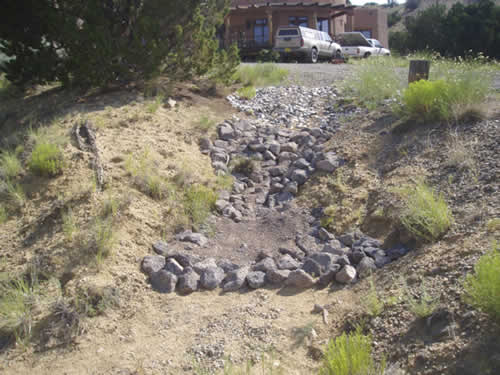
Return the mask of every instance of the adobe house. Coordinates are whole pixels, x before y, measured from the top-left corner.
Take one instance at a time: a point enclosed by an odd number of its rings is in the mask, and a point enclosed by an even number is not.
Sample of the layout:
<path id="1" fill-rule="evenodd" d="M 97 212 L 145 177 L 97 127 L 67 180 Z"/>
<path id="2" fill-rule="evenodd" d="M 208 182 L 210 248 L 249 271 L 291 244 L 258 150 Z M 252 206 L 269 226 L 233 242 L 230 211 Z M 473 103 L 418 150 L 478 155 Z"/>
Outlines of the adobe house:
<path id="1" fill-rule="evenodd" d="M 226 16 L 222 33 L 223 45 L 227 46 L 233 43 L 237 43 L 242 56 L 256 55 L 261 49 L 272 49 L 275 32 L 279 26 L 298 25 L 316 29 L 327 32 L 333 37 L 340 32 L 349 31 L 358 31 L 355 15 L 358 8 L 346 4 L 346 0 L 303 0 L 299 1 L 287 0 L 277 0 L 273 2 L 265 0 L 231 0 L 230 13 Z M 379 22 L 382 18 L 373 18 L 370 13 L 367 17 L 362 12 L 361 24 L 363 31 L 371 30 L 373 37 L 380 35 L 378 29 L 384 27 L 387 31 L 387 17 L 384 24 L 373 24 L 369 22 Z M 381 43 L 387 46 L 387 39 Z"/>
<path id="2" fill-rule="evenodd" d="M 379 40 L 384 47 L 388 48 L 388 36 L 387 17 L 387 13 L 384 9 L 375 8 L 355 7 L 353 16 L 354 24 L 351 28 L 352 31 L 358 31 L 363 33 L 368 38 L 373 38 Z"/>

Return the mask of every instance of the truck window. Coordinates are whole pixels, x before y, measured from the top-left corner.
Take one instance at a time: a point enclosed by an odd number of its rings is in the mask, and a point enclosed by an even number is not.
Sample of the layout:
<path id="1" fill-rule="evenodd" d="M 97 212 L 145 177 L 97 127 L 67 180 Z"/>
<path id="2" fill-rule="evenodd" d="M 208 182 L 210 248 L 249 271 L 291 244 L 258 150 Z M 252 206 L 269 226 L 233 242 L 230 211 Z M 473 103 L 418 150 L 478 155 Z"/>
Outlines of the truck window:
<path id="1" fill-rule="evenodd" d="M 297 36 L 298 34 L 298 30 L 296 29 L 281 29 L 279 32 L 279 36 Z"/>

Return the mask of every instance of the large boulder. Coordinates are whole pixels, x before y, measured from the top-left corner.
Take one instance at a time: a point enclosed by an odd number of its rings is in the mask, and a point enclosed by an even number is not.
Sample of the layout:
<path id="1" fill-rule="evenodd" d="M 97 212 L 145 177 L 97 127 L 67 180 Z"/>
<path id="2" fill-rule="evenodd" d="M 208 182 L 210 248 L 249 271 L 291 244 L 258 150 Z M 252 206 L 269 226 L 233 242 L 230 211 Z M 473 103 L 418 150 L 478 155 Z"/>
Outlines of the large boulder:
<path id="1" fill-rule="evenodd" d="M 235 138 L 235 132 L 232 126 L 226 123 L 225 123 L 218 125 L 218 135 L 220 139 L 225 140 L 230 140 Z"/>
<path id="2" fill-rule="evenodd" d="M 363 257 L 365 258 L 362 258 L 357 267 L 357 272 L 360 278 L 363 278 L 369 276 L 373 271 L 377 269 L 375 262 L 372 258 L 368 257 Z"/>
<path id="3" fill-rule="evenodd" d="M 224 278 L 225 274 L 223 269 L 219 267 L 210 267 L 205 269 L 201 275 L 200 280 L 200 286 L 205 289 L 210 290 L 216 289 L 221 283 Z"/>
<path id="4" fill-rule="evenodd" d="M 271 257 L 265 257 L 265 258 L 261 260 L 252 267 L 253 272 L 254 271 L 260 271 L 265 273 L 270 270 L 276 268 L 276 265 L 274 261 Z"/>
<path id="5" fill-rule="evenodd" d="M 170 293 L 174 291 L 178 280 L 177 276 L 170 272 L 163 269 L 159 271 L 152 274 L 150 278 L 151 283 L 154 289 L 162 293 Z"/>
<path id="6" fill-rule="evenodd" d="M 308 258 L 306 259 L 305 259 L 304 263 L 301 268 L 303 270 L 313 277 L 318 277 L 321 275 L 322 271 L 321 267 L 318 263 L 313 260 L 309 258 Z"/>
<path id="7" fill-rule="evenodd" d="M 213 268 L 217 267 L 217 264 L 215 259 L 213 258 L 207 258 L 203 260 L 194 264 L 193 267 L 193 268 L 198 274 L 202 274 L 207 268 Z"/>
<path id="8" fill-rule="evenodd" d="M 179 293 L 184 294 L 188 294 L 198 290 L 198 288 L 200 277 L 192 268 L 188 267 L 185 271 L 185 273 L 179 276 L 177 289 Z"/>
<path id="9" fill-rule="evenodd" d="M 178 241 L 189 242 L 196 244 L 200 246 L 204 246 L 208 241 L 208 240 L 203 234 L 199 233 L 194 233 L 188 230 L 180 233 L 175 236 Z"/>
<path id="10" fill-rule="evenodd" d="M 345 284 L 351 283 L 355 280 L 356 276 L 356 269 L 350 265 L 346 265 L 336 274 L 335 278 L 337 282 Z"/>
<path id="11" fill-rule="evenodd" d="M 147 255 L 149 256 L 145 256 L 142 262 L 142 268 L 143 272 L 150 276 L 164 268 L 166 263 L 165 257 L 158 255 Z"/>
<path id="12" fill-rule="evenodd" d="M 298 270 L 291 271 L 286 282 L 286 285 L 298 288 L 302 288 L 303 289 L 312 287 L 315 283 L 314 279 L 307 273 L 303 270 L 302 269 L 298 269 Z"/>
<path id="13" fill-rule="evenodd" d="M 314 260 L 321 268 L 321 272 L 323 272 L 330 267 L 331 264 L 335 263 L 338 259 L 339 257 L 335 255 L 328 253 L 318 252 L 320 253 L 315 253 L 311 254 L 308 258 Z"/>
<path id="14" fill-rule="evenodd" d="M 154 251 L 158 254 L 165 257 L 168 255 L 168 245 L 166 242 L 162 241 L 157 241 L 156 243 L 152 245 Z"/>
<path id="15" fill-rule="evenodd" d="M 246 278 L 249 272 L 249 267 L 245 266 L 237 269 L 228 273 L 225 278 L 223 282 L 223 286 L 222 288 L 224 292 L 236 291 L 244 286 Z"/>
<path id="16" fill-rule="evenodd" d="M 166 262 L 165 269 L 170 272 L 176 275 L 177 276 L 181 275 L 184 271 L 184 267 L 177 262 L 174 258 L 168 258 Z"/>
<path id="17" fill-rule="evenodd" d="M 324 155 L 324 159 L 317 162 L 316 163 L 316 167 L 318 170 L 328 172 L 332 172 L 340 166 L 341 162 L 337 155 L 336 154 L 332 152 L 328 152 L 328 153 Z"/>
<path id="18" fill-rule="evenodd" d="M 335 277 L 338 272 L 341 268 L 342 267 L 338 264 L 332 264 L 320 277 L 318 281 L 318 285 L 324 287 L 326 286 L 335 280 Z"/>
<path id="19" fill-rule="evenodd" d="M 308 176 L 306 171 L 302 169 L 297 169 L 293 170 L 290 176 L 290 179 L 300 185 L 304 184 L 307 180 Z"/>

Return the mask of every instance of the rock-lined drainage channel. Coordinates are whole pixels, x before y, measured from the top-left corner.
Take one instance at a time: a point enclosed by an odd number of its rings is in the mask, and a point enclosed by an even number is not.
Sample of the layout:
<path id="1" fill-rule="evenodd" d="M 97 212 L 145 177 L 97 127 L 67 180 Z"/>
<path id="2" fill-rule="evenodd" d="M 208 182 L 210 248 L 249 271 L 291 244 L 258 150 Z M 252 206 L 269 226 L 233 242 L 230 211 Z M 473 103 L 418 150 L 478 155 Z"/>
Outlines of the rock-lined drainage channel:
<path id="1" fill-rule="evenodd" d="M 331 100 L 324 100 L 335 98 L 335 90 L 331 88 L 267 88 L 258 91 L 253 101 L 246 101 L 234 96 L 227 97 L 234 107 L 247 112 L 251 109 L 260 118 L 253 120 L 231 119 L 217 125 L 217 140 L 201 139 L 200 146 L 202 152 L 210 156 L 216 174 L 228 174 L 233 165 L 234 184 L 231 192 L 221 191 L 215 207 L 220 215 L 241 224 L 241 232 L 246 230 L 245 221 L 256 211 L 261 209 L 285 212 L 291 207 L 300 187 L 315 173 L 332 173 L 346 162 L 331 151 L 325 151 L 325 144 L 336 132 L 338 124 Z M 386 250 L 382 249 L 379 241 L 358 231 L 347 233 L 337 238 L 319 225 L 317 219 L 309 225 L 309 233 L 305 236 L 297 235 L 295 242 L 298 249 L 283 247 L 261 251 L 251 263 L 239 265 L 227 259 L 203 258 L 189 252 L 175 251 L 165 242 L 159 241 L 152 246 L 157 255 L 148 255 L 143 259 L 142 270 L 147 274 L 154 289 L 164 293 L 177 292 L 181 294 L 187 294 L 200 290 L 213 290 L 219 288 L 224 292 L 231 292 L 246 288 L 256 289 L 266 287 L 291 287 L 301 289 L 316 287 L 325 287 L 334 282 L 344 284 L 352 283 L 406 254 L 408 250 L 402 246 Z M 176 241 L 199 247 L 206 246 L 208 239 L 201 233 L 186 231 L 176 235 Z M 308 127 L 296 127 L 292 125 L 305 122 L 304 116 L 315 116 Z M 284 101 L 292 94 L 296 95 L 293 102 L 310 104 L 309 108 Z"/>

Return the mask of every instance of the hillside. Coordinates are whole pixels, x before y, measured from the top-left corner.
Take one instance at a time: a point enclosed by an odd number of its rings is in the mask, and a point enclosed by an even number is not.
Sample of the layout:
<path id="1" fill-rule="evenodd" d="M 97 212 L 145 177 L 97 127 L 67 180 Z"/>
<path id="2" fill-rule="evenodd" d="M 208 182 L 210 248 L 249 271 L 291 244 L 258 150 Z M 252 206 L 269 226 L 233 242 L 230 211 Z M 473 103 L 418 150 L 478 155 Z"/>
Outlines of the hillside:
<path id="1" fill-rule="evenodd" d="M 499 234 L 499 173 L 500 120 L 498 92 L 490 92 L 481 107 L 481 116 L 443 125 L 430 122 L 412 126 L 396 117 L 389 100 L 369 110 L 348 92 L 342 81 L 358 73 L 356 65 L 293 65 L 289 78 L 272 87 L 258 89 L 254 98 L 246 100 L 233 93 L 239 87 L 215 88 L 202 81 L 174 84 L 160 80 L 151 85 L 137 85 L 106 91 L 85 93 L 56 87 L 38 87 L 23 98 L 4 98 L 0 103 L 0 125 L 3 149 L 15 154 L 20 163 L 16 173 L 2 175 L 1 205 L 6 208 L 0 226 L 1 290 L 21 290 L 10 307 L 17 314 L 8 322 L 18 330 L 0 331 L 0 373 L 5 374 L 317 374 L 329 340 L 359 327 L 373 338 L 373 357 L 390 365 L 385 374 L 496 374 L 500 368 L 497 328 L 487 316 L 463 301 L 463 280 Z M 402 224 L 405 208 L 404 191 L 412 190 L 423 178 L 442 197 L 449 210 L 451 227 L 431 241 L 417 240 Z M 40 144 L 50 144 L 61 150 L 61 171 L 48 175 L 37 175 L 32 154 Z M 406 78 L 406 67 L 396 72 Z"/>

